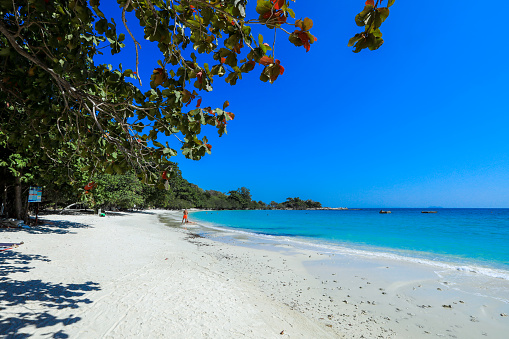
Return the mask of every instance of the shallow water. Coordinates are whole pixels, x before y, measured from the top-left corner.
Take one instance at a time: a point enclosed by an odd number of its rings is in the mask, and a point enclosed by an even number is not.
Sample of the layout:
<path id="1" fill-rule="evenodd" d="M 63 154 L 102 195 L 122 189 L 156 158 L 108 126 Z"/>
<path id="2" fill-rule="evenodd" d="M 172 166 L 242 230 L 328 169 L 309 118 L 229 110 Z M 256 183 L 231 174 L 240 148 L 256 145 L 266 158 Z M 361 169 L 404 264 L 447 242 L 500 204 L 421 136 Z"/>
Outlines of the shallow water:
<path id="1" fill-rule="evenodd" d="M 209 211 L 193 212 L 190 217 L 194 224 L 188 225 L 189 231 L 219 242 L 281 252 L 290 255 L 307 250 L 317 253 L 322 260 L 308 267 L 317 266 L 321 271 L 326 267 L 341 267 L 355 262 L 356 269 L 367 265 L 407 267 L 401 272 L 409 278 L 432 271 L 437 283 L 448 289 L 480 297 L 483 303 L 500 302 L 504 305 L 509 305 L 509 279 L 508 248 L 509 210 L 459 209 L 440 209 L 437 214 L 422 214 L 420 209 L 391 209 L 392 214 L 380 214 L 374 208 L 358 211 Z M 174 224 L 175 213 L 160 219 L 170 225 Z"/>
<path id="2" fill-rule="evenodd" d="M 357 210 L 277 211 L 205 211 L 192 213 L 192 220 L 217 229 L 243 233 L 277 242 L 290 242 L 296 245 L 313 247 L 324 252 L 346 253 L 367 255 L 427 263 L 442 268 L 475 272 L 509 280 L 509 209 L 438 209 L 436 214 L 423 214 L 421 209 L 391 209 L 392 214 L 379 214 L 377 208 Z"/>

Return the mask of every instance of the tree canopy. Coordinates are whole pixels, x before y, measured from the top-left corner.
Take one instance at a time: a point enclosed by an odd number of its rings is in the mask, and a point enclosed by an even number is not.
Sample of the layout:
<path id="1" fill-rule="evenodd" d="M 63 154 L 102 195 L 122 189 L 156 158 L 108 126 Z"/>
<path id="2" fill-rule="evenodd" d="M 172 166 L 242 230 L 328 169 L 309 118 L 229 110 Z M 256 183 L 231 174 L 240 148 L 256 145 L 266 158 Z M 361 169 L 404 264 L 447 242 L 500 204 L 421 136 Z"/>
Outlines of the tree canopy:
<path id="1" fill-rule="evenodd" d="M 162 190 L 149 185 L 143 185 L 138 177 L 131 171 L 124 174 L 99 174 L 93 177 L 93 181 L 84 189 L 77 191 L 68 186 L 64 188 L 60 188 L 57 195 L 54 189 L 50 188 L 44 190 L 44 200 L 46 205 L 65 206 L 80 200 L 85 200 L 90 208 L 115 209 L 133 209 L 158 208 L 173 209 L 194 208 L 220 210 L 251 209 L 311 209 L 322 208 L 321 203 L 310 200 L 305 201 L 298 198 L 287 198 L 286 202 L 278 203 L 273 202 L 269 205 L 261 201 L 253 201 L 249 188 L 243 187 L 224 193 L 213 190 L 205 190 L 183 178 L 177 164 L 174 165 L 176 173 L 169 181 L 169 190 Z"/>
<path id="2" fill-rule="evenodd" d="M 262 34 L 253 36 L 252 25 L 262 25 L 270 35 L 285 34 L 292 44 L 308 52 L 317 39 L 312 34 L 313 20 L 296 16 L 291 7 L 291 2 L 283 0 L 257 0 L 256 6 L 257 17 L 246 17 L 247 0 L 117 0 L 122 19 L 129 36 L 117 33 L 117 22 L 101 11 L 100 0 L 0 0 L 0 96 L 1 102 L 0 135 L 5 155 L 15 163 L 7 166 L 14 177 L 28 181 L 26 173 L 35 168 L 25 164 L 35 159 L 65 167 L 66 174 L 72 183 L 76 167 L 90 177 L 97 173 L 123 173 L 131 168 L 146 182 L 162 184 L 174 174 L 171 159 L 178 151 L 167 143 L 160 143 L 161 136 L 175 136 L 179 139 L 181 152 L 188 158 L 197 160 L 211 152 L 212 146 L 202 132 L 202 126 L 212 126 L 220 136 L 227 132 L 227 124 L 236 116 L 227 110 L 228 102 L 218 109 L 203 104 L 200 93 L 212 91 L 214 80 L 221 78 L 233 86 L 247 73 L 258 70 L 261 81 L 273 82 L 284 73 L 284 62 L 277 59 L 274 50 Z M 348 44 L 357 52 L 364 48 L 377 49 L 383 42 L 379 28 L 387 17 L 394 0 L 388 0 L 387 7 L 380 7 L 381 1 L 367 0 L 363 11 L 354 18 L 357 25 L 364 26 L 365 31 L 354 36 Z M 161 57 L 151 75 L 150 90 L 143 92 L 134 83 L 142 81 L 138 70 L 140 46 L 144 43 L 157 44 Z M 95 57 L 103 53 L 117 54 L 124 48 L 127 40 L 136 46 L 135 69 L 96 63 Z M 144 31 L 144 41 L 138 41 L 129 26 L 137 25 Z M 132 12 L 139 22 L 128 24 L 125 16 Z"/>

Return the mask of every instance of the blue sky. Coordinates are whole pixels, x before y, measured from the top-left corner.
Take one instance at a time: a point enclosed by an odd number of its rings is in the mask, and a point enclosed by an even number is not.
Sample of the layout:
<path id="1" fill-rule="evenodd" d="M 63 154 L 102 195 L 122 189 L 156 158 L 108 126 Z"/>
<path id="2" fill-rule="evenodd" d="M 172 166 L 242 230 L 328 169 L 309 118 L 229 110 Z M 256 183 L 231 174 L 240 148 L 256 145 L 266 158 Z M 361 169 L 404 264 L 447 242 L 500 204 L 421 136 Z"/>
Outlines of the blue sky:
<path id="1" fill-rule="evenodd" d="M 396 1 L 387 20 L 382 26 L 385 43 L 378 51 L 354 53 L 347 46 L 348 39 L 359 31 L 353 18 L 364 7 L 364 1 L 332 1 L 320 6 L 310 1 L 298 0 L 292 5 L 298 17 L 311 17 L 315 23 L 312 32 L 318 39 L 309 52 L 291 45 L 284 34 L 277 35 L 276 55 L 286 72 L 273 84 L 258 81 L 261 66 L 232 87 L 219 78 L 214 81 L 214 92 L 203 96 L 203 106 L 221 107 L 226 99 L 237 118 L 229 124 L 228 134 L 219 139 L 211 129 L 206 133 L 213 146 L 211 154 L 198 161 L 188 160 L 181 156 L 176 157 L 185 178 L 203 188 L 227 192 L 243 186 L 249 188 L 255 200 L 282 202 L 291 196 L 315 200 L 332 207 L 509 207 L 509 141 L 508 48 L 504 36 L 506 20 L 499 17 L 493 7 L 468 0 L 460 3 L 443 2 L 437 7 L 422 2 Z M 145 44 L 142 49 L 140 74 L 146 91 L 153 68 L 157 67 L 157 52 Z M 127 49 L 118 57 L 106 56 L 99 61 L 134 69 L 135 62 L 132 41 L 126 37 Z M 107 16 L 114 16 L 122 33 L 121 20 L 116 5 L 110 3 L 100 6 Z M 273 31 L 267 31 L 265 41 L 272 41 Z M 133 18 L 129 20 L 130 27 L 135 27 L 137 21 Z"/>

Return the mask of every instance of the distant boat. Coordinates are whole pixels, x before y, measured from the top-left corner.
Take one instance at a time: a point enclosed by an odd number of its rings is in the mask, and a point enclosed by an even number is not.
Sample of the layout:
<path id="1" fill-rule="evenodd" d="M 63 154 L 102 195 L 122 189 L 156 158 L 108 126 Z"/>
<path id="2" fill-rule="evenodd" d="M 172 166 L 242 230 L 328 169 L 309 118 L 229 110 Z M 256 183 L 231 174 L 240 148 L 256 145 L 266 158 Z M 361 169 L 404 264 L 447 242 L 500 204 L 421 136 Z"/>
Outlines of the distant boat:
<path id="1" fill-rule="evenodd" d="M 380 210 L 379 213 L 382 214 L 389 214 L 393 212 L 389 211 Z"/>
<path id="2" fill-rule="evenodd" d="M 437 211 L 421 211 L 421 213 L 437 213 Z"/>

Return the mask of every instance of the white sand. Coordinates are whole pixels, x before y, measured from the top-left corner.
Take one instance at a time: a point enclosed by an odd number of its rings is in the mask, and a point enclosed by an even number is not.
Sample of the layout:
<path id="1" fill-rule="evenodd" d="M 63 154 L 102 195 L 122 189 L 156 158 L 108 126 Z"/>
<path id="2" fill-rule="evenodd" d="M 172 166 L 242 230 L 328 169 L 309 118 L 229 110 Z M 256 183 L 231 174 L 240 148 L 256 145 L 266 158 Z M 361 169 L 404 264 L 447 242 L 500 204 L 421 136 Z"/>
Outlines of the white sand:
<path id="1" fill-rule="evenodd" d="M 159 221 L 159 214 L 169 212 L 156 211 L 148 213 L 134 213 L 102 218 L 95 216 L 46 216 L 53 224 L 29 230 L 0 230 L 0 242 L 26 242 L 14 251 L 0 252 L 0 337 L 141 338 L 378 338 L 428 338 L 435 337 L 476 338 L 506 338 L 509 331 L 509 318 L 499 314 L 509 313 L 508 303 L 500 302 L 487 302 L 485 298 L 456 291 L 438 280 L 432 269 L 404 263 L 347 257 L 330 257 L 285 246 L 261 248 L 235 245 L 192 236 L 198 229 L 163 226 Z"/>
<path id="2" fill-rule="evenodd" d="M 160 224 L 156 215 L 139 213 L 130 215 L 101 218 L 94 216 L 48 216 L 46 220 L 68 220 L 91 227 L 59 227 L 56 223 L 42 232 L 35 234 L 19 231 L 1 233 L 2 242 L 25 241 L 24 245 L 8 254 L 1 253 L 2 279 L 0 283 L 0 333 L 7 336 L 64 337 L 98 338 L 103 337 L 124 338 L 128 337 L 195 338 L 279 338 L 282 331 L 288 336 L 299 338 L 335 337 L 330 329 L 307 318 L 300 313 L 272 300 L 247 281 L 233 280 L 213 267 L 217 257 L 201 253 L 200 248 L 186 240 L 188 233 L 183 230 L 174 231 Z"/>

